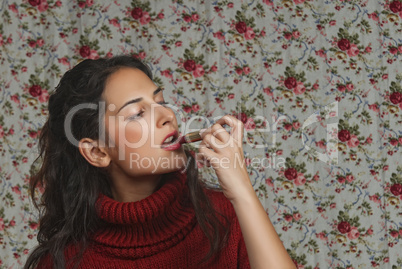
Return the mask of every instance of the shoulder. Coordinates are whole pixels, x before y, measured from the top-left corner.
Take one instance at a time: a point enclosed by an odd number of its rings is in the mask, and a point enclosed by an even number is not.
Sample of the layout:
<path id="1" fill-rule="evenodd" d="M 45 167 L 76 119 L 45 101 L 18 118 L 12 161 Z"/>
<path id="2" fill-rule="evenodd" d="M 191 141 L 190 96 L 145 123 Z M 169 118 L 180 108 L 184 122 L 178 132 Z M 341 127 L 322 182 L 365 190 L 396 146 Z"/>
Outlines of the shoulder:
<path id="1" fill-rule="evenodd" d="M 215 209 L 226 217 L 230 219 L 234 218 L 236 216 L 235 213 L 232 203 L 228 200 L 221 190 L 217 189 L 205 188 L 205 192 Z"/>

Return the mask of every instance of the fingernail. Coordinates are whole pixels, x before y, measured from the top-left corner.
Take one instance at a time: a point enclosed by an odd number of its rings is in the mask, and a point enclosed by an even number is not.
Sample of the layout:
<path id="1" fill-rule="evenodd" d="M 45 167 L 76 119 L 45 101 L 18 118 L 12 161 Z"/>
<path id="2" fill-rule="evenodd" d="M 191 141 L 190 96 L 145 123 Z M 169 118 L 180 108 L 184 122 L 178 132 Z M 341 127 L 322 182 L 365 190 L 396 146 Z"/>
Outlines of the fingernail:
<path id="1" fill-rule="evenodd" d="M 204 133 L 207 129 L 201 129 L 200 131 L 199 129 L 199 133 L 201 136 L 203 132 Z"/>

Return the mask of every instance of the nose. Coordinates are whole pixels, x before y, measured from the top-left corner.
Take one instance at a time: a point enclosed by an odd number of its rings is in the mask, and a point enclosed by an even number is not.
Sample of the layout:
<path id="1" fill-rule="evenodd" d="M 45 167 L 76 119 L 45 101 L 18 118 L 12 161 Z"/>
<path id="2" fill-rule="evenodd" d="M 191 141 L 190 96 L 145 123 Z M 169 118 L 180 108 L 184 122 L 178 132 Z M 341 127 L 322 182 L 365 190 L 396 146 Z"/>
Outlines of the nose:
<path id="1" fill-rule="evenodd" d="M 157 122 L 156 123 L 157 127 L 162 127 L 165 125 L 170 123 L 170 124 L 174 123 L 174 122 L 176 118 L 174 113 L 172 109 L 163 105 L 158 104 L 156 108 L 155 106 L 155 117 Z"/>

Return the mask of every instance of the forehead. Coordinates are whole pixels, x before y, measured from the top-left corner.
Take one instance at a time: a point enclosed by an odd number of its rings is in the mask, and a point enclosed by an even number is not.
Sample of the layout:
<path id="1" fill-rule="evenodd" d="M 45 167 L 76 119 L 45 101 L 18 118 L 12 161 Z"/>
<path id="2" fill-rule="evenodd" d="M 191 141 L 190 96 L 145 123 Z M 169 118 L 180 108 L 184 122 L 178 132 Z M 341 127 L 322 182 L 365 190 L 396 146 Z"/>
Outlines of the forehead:
<path id="1" fill-rule="evenodd" d="M 141 97 L 151 94 L 155 90 L 156 86 L 153 82 L 145 73 L 138 69 L 125 67 L 120 69 L 114 73 L 107 79 L 105 87 L 103 94 L 103 98 L 107 104 L 111 104 L 120 105 L 127 101 L 127 99 L 131 99 Z"/>

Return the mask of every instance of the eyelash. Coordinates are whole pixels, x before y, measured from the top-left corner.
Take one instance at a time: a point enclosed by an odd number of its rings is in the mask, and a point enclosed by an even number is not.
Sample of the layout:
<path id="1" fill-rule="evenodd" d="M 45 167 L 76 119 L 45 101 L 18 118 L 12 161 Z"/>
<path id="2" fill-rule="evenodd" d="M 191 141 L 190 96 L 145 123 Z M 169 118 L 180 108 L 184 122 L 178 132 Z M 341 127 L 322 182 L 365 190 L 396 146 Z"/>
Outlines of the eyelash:
<path id="1" fill-rule="evenodd" d="M 130 120 L 133 120 L 141 116 L 145 111 L 143 110 L 141 111 L 137 114 L 129 117 L 126 119 Z M 158 102 L 158 104 L 163 105 L 170 104 L 167 102 Z"/>

